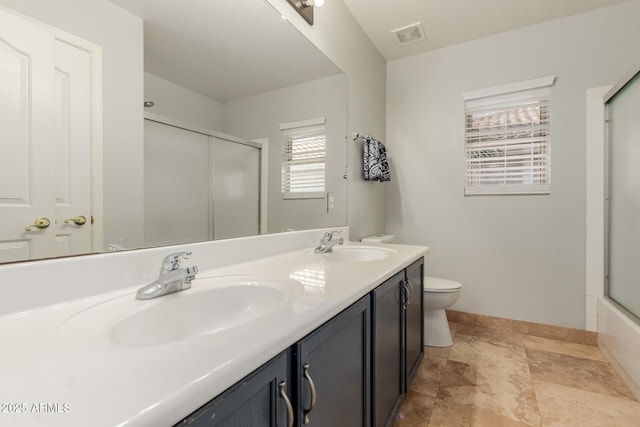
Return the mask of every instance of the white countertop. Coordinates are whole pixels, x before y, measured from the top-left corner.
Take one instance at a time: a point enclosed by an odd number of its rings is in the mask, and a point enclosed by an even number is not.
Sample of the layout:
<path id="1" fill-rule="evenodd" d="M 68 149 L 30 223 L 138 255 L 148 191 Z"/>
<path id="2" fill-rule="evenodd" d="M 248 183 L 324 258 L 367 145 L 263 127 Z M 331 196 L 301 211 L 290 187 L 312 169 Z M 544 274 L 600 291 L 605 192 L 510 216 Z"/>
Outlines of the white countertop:
<path id="1" fill-rule="evenodd" d="M 227 330 L 161 345 L 138 346 L 113 342 L 105 325 L 114 323 L 106 315 L 94 322 L 86 322 L 78 332 L 70 333 L 62 327 L 70 317 L 110 299 L 130 295 L 132 301 L 139 286 L 29 311 L 0 317 L 0 426 L 171 426 L 186 416 L 337 314 L 400 270 L 428 253 L 428 247 L 401 245 L 383 245 L 396 251 L 384 259 L 362 262 L 329 262 L 324 255 L 313 254 L 306 249 L 207 271 L 200 271 L 189 292 L 196 292 L 202 278 L 226 274 L 265 274 L 297 279 L 304 287 L 304 294 L 292 303 L 284 305 L 260 318 Z"/>

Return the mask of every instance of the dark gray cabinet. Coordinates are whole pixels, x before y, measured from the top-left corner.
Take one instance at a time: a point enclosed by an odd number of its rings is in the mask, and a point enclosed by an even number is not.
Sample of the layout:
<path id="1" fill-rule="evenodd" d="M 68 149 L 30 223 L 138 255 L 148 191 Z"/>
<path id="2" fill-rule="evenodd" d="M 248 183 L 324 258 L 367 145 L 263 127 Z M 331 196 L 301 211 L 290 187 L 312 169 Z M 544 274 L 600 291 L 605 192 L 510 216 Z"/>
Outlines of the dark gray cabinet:
<path id="1" fill-rule="evenodd" d="M 404 371 L 405 382 L 404 391 L 406 392 L 409 383 L 415 374 L 422 359 L 424 354 L 424 331 L 423 314 L 424 276 L 424 260 L 420 259 L 405 269 L 405 282 L 404 286 L 406 290 L 404 294 L 406 303 L 405 316 L 405 358 L 404 362 L 405 366 Z"/>
<path id="2" fill-rule="evenodd" d="M 293 406 L 289 397 L 292 388 L 288 380 L 290 363 L 290 352 L 286 351 L 269 362 L 185 419 L 175 426 L 206 427 L 284 427 L 293 425 Z"/>
<path id="3" fill-rule="evenodd" d="M 175 426 L 210 427 L 302 427 L 306 426 L 329 427 L 362 427 L 390 425 L 400 402 L 423 356 L 423 279 L 424 261 L 422 258 L 394 276 L 263 366 L 180 422 Z"/>
<path id="4" fill-rule="evenodd" d="M 372 316 L 373 322 L 372 345 L 373 349 L 372 360 L 373 371 L 372 369 L 373 425 L 378 426 L 383 426 L 387 424 L 401 401 L 403 393 L 403 367 L 404 361 L 402 345 L 404 335 L 402 330 L 403 304 L 402 284 L 405 278 L 405 274 L 403 270 L 372 291 Z"/>
<path id="5" fill-rule="evenodd" d="M 369 296 L 366 296 L 296 344 L 294 352 L 296 362 L 297 394 L 296 406 L 300 415 L 296 422 L 298 426 L 305 425 L 323 427 L 366 427 L 370 425 L 370 308 Z"/>
<path id="6" fill-rule="evenodd" d="M 424 354 L 423 345 L 423 273 L 424 260 L 420 259 L 372 291 L 372 346 L 373 350 L 372 365 L 373 425 L 377 427 L 391 425 L 398 406 L 407 390 L 409 383 L 415 374 Z"/>

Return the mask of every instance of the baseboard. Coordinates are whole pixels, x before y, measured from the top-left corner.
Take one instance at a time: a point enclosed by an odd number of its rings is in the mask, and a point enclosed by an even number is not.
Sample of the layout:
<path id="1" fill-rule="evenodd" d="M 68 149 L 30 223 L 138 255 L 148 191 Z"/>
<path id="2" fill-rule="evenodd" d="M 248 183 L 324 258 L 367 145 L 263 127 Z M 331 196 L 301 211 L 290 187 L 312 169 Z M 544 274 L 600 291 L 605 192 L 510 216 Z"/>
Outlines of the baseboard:
<path id="1" fill-rule="evenodd" d="M 597 346 L 598 342 L 596 332 L 545 324 L 484 315 L 463 312 L 452 310 L 446 310 L 448 321 L 463 324 L 467 324 L 516 333 L 536 336 L 544 338 L 560 340 L 567 342 Z"/>

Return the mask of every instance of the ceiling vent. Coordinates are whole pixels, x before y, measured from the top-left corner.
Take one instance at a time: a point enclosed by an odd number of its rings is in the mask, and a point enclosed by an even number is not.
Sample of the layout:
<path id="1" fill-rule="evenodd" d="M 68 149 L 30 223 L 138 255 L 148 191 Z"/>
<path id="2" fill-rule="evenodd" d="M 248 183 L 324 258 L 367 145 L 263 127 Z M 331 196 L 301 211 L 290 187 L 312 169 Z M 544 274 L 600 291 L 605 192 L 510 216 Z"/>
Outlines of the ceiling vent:
<path id="1" fill-rule="evenodd" d="M 401 46 L 421 41 L 426 40 L 426 37 L 424 31 L 420 22 L 419 22 L 400 28 L 391 31 L 391 33 L 394 37 L 397 43 Z"/>

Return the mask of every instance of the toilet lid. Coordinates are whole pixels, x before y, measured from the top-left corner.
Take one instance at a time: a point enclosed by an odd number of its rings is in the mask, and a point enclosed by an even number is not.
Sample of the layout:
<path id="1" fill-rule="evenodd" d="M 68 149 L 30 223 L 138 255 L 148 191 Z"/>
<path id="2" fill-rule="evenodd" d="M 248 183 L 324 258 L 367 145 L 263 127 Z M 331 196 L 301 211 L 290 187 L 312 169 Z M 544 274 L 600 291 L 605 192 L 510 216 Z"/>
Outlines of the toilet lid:
<path id="1" fill-rule="evenodd" d="M 449 292 L 461 289 L 462 285 L 458 282 L 452 280 L 429 276 L 425 276 L 425 284 L 424 291 L 435 292 Z"/>

